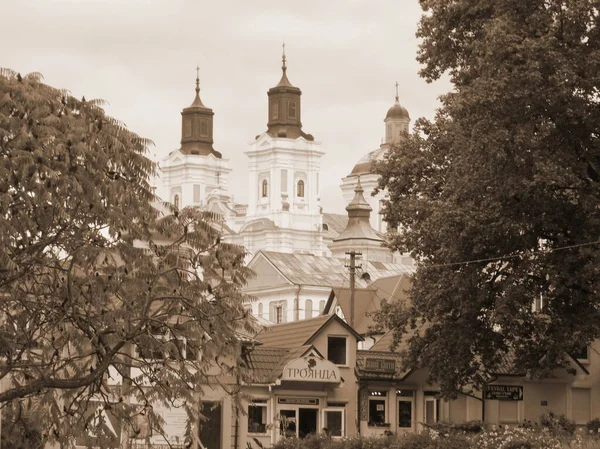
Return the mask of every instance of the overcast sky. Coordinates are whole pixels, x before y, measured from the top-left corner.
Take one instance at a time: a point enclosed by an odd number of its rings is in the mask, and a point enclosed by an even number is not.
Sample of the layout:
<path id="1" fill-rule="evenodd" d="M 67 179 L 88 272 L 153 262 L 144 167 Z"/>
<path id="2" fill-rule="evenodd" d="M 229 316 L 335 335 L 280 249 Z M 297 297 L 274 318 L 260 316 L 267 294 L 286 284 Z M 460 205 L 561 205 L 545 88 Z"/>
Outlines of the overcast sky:
<path id="1" fill-rule="evenodd" d="M 193 102 L 196 64 L 200 65 L 201 97 L 205 105 L 214 110 L 214 147 L 231 161 L 230 189 L 237 202 L 246 202 L 247 158 L 243 153 L 255 136 L 266 130 L 267 114 L 267 90 L 278 83 L 281 73 L 281 42 L 285 39 L 289 80 L 302 89 L 302 116 L 303 130 L 314 135 L 326 153 L 322 160 L 322 204 L 327 212 L 345 212 L 339 184 L 362 156 L 378 147 L 384 134 L 384 117 L 394 100 L 396 80 L 399 84 L 400 103 L 407 108 L 413 121 L 420 116 L 432 118 L 439 103 L 437 97 L 451 88 L 447 82 L 428 84 L 418 76 L 416 27 L 421 13 L 418 0 L 306 0 L 302 1 L 240 0 L 233 1 L 183 0 L 0 0 L 3 19 L 0 29 L 0 65 L 22 73 L 41 72 L 49 85 L 70 90 L 76 97 L 101 98 L 108 102 L 107 112 L 125 123 L 131 130 L 155 141 L 151 153 L 158 161 L 180 146 L 180 110 Z"/>

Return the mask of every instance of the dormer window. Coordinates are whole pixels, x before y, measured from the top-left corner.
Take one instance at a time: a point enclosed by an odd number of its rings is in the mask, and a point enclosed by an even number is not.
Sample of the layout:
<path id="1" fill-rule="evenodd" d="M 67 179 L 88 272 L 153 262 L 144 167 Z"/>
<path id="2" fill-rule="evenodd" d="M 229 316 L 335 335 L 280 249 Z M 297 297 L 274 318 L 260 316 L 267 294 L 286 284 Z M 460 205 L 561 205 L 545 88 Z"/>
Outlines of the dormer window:
<path id="1" fill-rule="evenodd" d="M 288 118 L 293 119 L 297 118 L 296 117 L 296 103 L 297 102 L 289 100 L 291 101 L 288 101 Z"/>
<path id="2" fill-rule="evenodd" d="M 297 183 L 297 197 L 303 198 L 305 194 L 305 185 L 303 180 L 299 180 Z"/>
<path id="3" fill-rule="evenodd" d="M 347 344 L 346 337 L 338 336 L 328 336 L 327 347 L 327 356 L 328 360 L 337 365 L 347 365 Z"/>
<path id="4" fill-rule="evenodd" d="M 268 196 L 268 182 L 266 179 L 262 181 L 261 195 L 264 199 L 265 198 Z"/>

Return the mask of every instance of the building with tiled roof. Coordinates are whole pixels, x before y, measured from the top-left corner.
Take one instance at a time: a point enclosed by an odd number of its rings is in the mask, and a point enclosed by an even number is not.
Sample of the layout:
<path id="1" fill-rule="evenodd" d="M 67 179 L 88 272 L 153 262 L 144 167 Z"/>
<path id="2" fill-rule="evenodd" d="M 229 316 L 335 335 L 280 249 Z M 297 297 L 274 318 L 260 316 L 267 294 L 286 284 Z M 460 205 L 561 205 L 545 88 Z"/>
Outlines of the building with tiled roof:
<path id="1" fill-rule="evenodd" d="M 316 317 L 324 310 L 333 288 L 349 287 L 349 274 L 345 259 L 332 257 L 320 257 L 309 254 L 296 254 L 261 251 L 247 264 L 257 275 L 247 283 L 244 291 L 254 297 L 254 301 L 249 305 L 254 315 L 274 323 L 281 323 Z M 406 265 L 375 261 L 363 260 L 356 276 L 356 288 L 365 288 L 373 281 L 385 277 L 411 274 L 415 268 L 411 265 Z"/>

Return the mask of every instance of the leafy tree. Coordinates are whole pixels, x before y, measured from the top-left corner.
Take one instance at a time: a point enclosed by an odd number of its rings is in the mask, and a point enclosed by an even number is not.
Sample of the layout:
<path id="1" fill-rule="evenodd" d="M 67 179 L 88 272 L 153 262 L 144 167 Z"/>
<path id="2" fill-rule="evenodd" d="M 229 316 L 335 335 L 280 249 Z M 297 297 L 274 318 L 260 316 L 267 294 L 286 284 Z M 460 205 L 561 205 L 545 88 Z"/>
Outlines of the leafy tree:
<path id="1" fill-rule="evenodd" d="M 0 439 L 0 449 L 44 449 L 45 445 L 45 440 L 42 436 L 42 427 L 38 421 L 36 411 L 31 401 L 15 401 L 9 405 L 3 408 L 1 419 L 2 436 Z"/>
<path id="2" fill-rule="evenodd" d="M 587 0 L 421 0 L 423 14 L 417 35 L 422 38 L 418 59 L 424 65 L 420 74 L 429 82 L 448 75 L 455 89 L 440 98 L 442 104 L 433 121 L 418 119 L 414 132 L 401 147 L 393 150 L 378 169 L 382 176 L 380 186 L 390 191 L 384 218 L 403 232 L 390 236 L 390 245 L 403 251 L 411 251 L 418 261 L 412 292 L 412 306 L 387 305 L 380 316 L 381 321 L 395 330 L 396 344 L 404 331 L 413 330 L 403 343 L 412 366 L 428 366 L 432 379 L 440 382 L 444 393 L 450 396 L 466 385 L 482 385 L 502 363 L 512 362 L 516 371 L 542 377 L 558 366 L 572 367 L 570 353 L 600 336 L 600 251 L 600 147 L 598 131 L 600 127 L 600 32 L 599 3 Z M 544 307 L 539 313 L 531 308 L 536 302 Z"/>
<path id="3" fill-rule="evenodd" d="M 183 407 L 189 415 L 188 438 L 197 415 L 202 386 L 227 380 L 224 374 L 239 375 L 236 350 L 240 331 L 251 332 L 252 325 L 244 309 L 242 287 L 250 273 L 244 266 L 244 249 L 220 242 L 219 221 L 215 215 L 193 209 L 175 210 L 155 199 L 149 182 L 155 171 L 155 165 L 145 155 L 149 141 L 128 130 L 123 124 L 105 114 L 99 101 L 76 100 L 68 92 L 45 85 L 37 73 L 24 77 L 4 68 L 0 73 L 0 357 L 0 404 L 8 405 L 26 397 L 34 400 L 45 435 L 61 443 L 75 436 L 91 434 L 96 445 L 116 445 L 121 437 L 109 429 L 107 417 L 122 423 L 124 435 L 135 435 L 144 420 L 160 434 L 162 426 L 151 405 L 174 405 Z"/>

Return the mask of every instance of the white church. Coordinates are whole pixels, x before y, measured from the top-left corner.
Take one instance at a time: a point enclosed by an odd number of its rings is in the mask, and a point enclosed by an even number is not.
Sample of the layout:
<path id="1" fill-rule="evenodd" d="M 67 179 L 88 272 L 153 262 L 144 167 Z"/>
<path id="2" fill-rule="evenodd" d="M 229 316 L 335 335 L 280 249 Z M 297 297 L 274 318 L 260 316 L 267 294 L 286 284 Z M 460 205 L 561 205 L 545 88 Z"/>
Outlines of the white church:
<path id="1" fill-rule="evenodd" d="M 253 314 L 268 321 L 278 323 L 318 316 L 323 310 L 333 287 L 347 287 L 346 252 L 353 251 L 360 252 L 363 270 L 370 266 L 370 273 L 357 284 L 365 288 L 368 279 L 411 272 L 413 260 L 408 256 L 392 252 L 383 246 L 386 224 L 382 222 L 381 203 L 386 193 L 371 194 L 377 186 L 379 176 L 372 172 L 376 162 L 382 160 L 390 147 L 400 145 L 409 128 L 410 116 L 397 99 L 385 116 L 385 141 L 376 149 L 365 155 L 342 180 L 341 187 L 348 214 L 325 213 L 320 204 L 321 143 L 302 130 L 301 111 L 301 90 L 289 81 L 284 53 L 281 79 L 277 85 L 268 90 L 268 121 L 266 130 L 257 136 L 245 153 L 248 159 L 248 204 L 236 204 L 228 188 L 228 178 L 231 172 L 228 159 L 213 148 L 213 111 L 201 102 L 199 81 L 196 77 L 196 93 L 193 103 L 182 111 L 181 146 L 160 162 L 159 196 L 179 208 L 193 206 L 219 213 L 223 218 L 224 241 L 245 246 L 251 258 L 249 265 L 257 274 L 257 278 L 249 287 L 250 293 L 259 299 L 252 304 Z M 304 299 L 299 293 L 298 280 L 290 285 L 284 271 L 304 273 Z M 280 279 L 280 285 L 272 285 L 267 279 Z M 273 268 L 279 273 L 266 273 Z"/>

